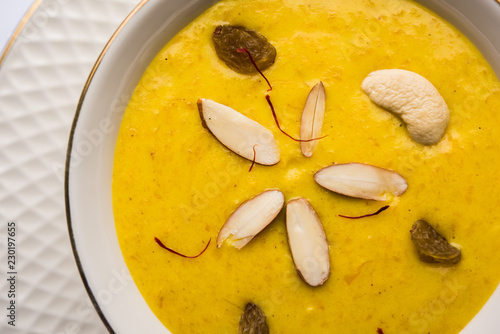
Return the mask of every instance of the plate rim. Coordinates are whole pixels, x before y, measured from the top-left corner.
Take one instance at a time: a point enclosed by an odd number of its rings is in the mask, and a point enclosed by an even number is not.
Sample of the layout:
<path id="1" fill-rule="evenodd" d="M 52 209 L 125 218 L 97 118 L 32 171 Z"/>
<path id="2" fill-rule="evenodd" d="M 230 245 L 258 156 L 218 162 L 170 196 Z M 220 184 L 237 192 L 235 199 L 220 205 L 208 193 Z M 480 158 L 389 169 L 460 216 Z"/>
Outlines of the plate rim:
<path id="1" fill-rule="evenodd" d="M 123 21 L 109 40 L 95 63 L 91 71 L 83 89 L 77 107 L 74 119 L 71 128 L 66 156 L 64 175 L 64 193 L 67 223 L 70 237 L 71 245 L 80 275 L 86 290 L 99 316 L 110 333 L 116 333 L 109 322 L 100 305 L 88 281 L 77 249 L 71 216 L 70 191 L 70 183 L 71 157 L 74 146 L 75 133 L 80 116 L 81 110 L 89 88 L 96 73 L 102 61 L 108 50 L 112 45 L 115 40 L 128 23 L 146 3 L 150 2 L 150 0 L 142 0 L 127 17 Z M 430 0 L 413 0 L 417 3 L 427 8 L 430 8 L 422 3 Z M 469 322 L 461 331 L 465 330 L 470 323 L 486 305 L 485 303 L 481 309 Z M 435 3 L 448 4 L 449 0 L 436 0 Z M 456 25 L 445 17 L 444 19 L 455 27 Z M 432 12 L 441 17 L 443 17 L 434 10 Z M 475 47 L 479 49 L 479 46 L 473 41 Z M 467 38 L 471 41 L 471 36 L 467 34 Z M 500 283 L 495 290 L 500 290 Z M 483 0 L 483 4 L 491 0 Z M 492 3 L 497 2 L 500 0 L 492 0 Z M 483 38 L 484 36 L 481 31 L 479 33 Z M 472 24 L 477 31 L 476 25 Z M 466 19 L 471 24 L 470 20 Z M 497 75 L 500 76 L 500 71 Z M 492 294 L 488 300 L 493 296 Z"/>
<path id="2" fill-rule="evenodd" d="M 75 237 L 73 230 L 73 225 L 71 215 L 71 208 L 69 194 L 69 178 L 71 166 L 71 158 L 73 151 L 73 146 L 76 128 L 84 101 L 86 97 L 88 90 L 101 63 L 108 50 L 121 32 L 129 22 L 150 0 L 141 0 L 119 25 L 106 44 L 95 62 L 85 83 L 78 101 L 74 117 L 71 126 L 66 153 L 64 175 L 64 192 L 65 212 L 69 237 L 72 251 L 79 274 L 86 291 L 99 317 L 106 328 L 112 334 L 117 334 L 112 327 L 98 302 L 96 297 L 90 285 L 77 249 Z M 36 0 L 41 3 L 42 0 Z"/>

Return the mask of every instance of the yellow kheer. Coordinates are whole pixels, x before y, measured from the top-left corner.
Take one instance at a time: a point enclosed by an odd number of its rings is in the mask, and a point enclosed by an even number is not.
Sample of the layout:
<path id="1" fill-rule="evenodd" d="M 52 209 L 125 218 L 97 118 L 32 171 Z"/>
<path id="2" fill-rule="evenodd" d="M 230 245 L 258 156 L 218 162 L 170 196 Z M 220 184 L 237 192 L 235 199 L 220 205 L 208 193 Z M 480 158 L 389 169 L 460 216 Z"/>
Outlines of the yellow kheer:
<path id="1" fill-rule="evenodd" d="M 116 149 L 113 182 L 113 202 L 117 232 L 123 255 L 137 286 L 154 313 L 172 333 L 236 333 L 243 309 L 249 301 L 259 306 L 266 315 L 271 333 L 412 333 L 457 334 L 481 308 L 500 282 L 500 252 L 496 251 L 500 234 L 499 183 L 500 155 L 500 83 L 483 57 L 459 31 L 430 11 L 410 1 L 326 0 L 222 0 L 186 27 L 166 45 L 151 63 L 133 94 L 123 119 Z M 297 275 L 288 245 L 285 224 L 285 210 L 240 251 L 225 242 L 219 249 L 215 242 L 220 228 L 241 203 L 268 189 L 280 189 L 287 201 L 298 196 L 306 198 L 318 213 L 328 240 L 331 270 L 329 279 L 319 287 L 310 287 Z M 425 146 L 412 141 L 402 120 L 372 103 L 360 87 L 367 74 L 380 69 L 403 69 L 420 74 L 436 87 L 450 109 L 450 121 L 443 138 L 437 144 Z M 280 162 L 273 166 L 255 165 L 249 173 L 251 162 L 230 151 L 202 126 L 197 106 L 198 99 L 207 98 L 233 108 L 272 131 L 281 152 Z M 384 202 L 347 197 L 321 188 L 312 177 L 317 171 L 333 163 L 365 163 L 396 171 L 408 182 L 407 192 Z M 215 27 L 222 24 L 240 25 L 264 34 L 277 50 L 276 62 L 264 72 L 274 88 L 271 92 L 261 76 L 238 74 L 227 67 L 216 55 L 211 38 Z M 309 91 L 320 80 L 326 89 L 326 105 L 322 135 L 311 158 L 303 157 L 299 143 L 280 133 L 264 95 L 269 93 L 282 129 L 299 138 L 301 113 Z M 456 265 L 426 264 L 419 259 L 409 232 L 414 221 L 424 219 L 462 249 L 462 260 Z M 196 255 L 212 240 L 206 251 L 197 258 L 185 258 L 160 248 L 155 238 L 181 254 Z M 383 204 L 390 207 L 377 215 L 351 221 L 338 215 L 359 216 L 377 211 Z"/>

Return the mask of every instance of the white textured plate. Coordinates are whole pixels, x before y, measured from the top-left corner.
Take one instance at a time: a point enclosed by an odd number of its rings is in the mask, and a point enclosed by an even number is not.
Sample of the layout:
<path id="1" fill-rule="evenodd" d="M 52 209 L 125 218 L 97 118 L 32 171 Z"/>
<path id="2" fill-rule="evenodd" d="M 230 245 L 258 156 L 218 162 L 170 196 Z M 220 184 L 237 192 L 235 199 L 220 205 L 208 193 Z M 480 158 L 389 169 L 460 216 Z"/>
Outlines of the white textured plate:
<path id="1" fill-rule="evenodd" d="M 0 63 L 0 307 L 0 334 L 102 334 L 107 332 L 99 318 L 82 284 L 71 249 L 65 216 L 63 183 L 66 148 L 71 125 L 82 88 L 98 55 L 117 27 L 139 0 L 38 0 Z M 7 324 L 6 309 L 10 299 L 7 295 L 7 226 L 7 221 L 15 221 L 17 225 L 16 244 L 17 248 L 16 327 Z"/>
<path id="2" fill-rule="evenodd" d="M 168 333 L 146 304 L 130 277 L 118 244 L 113 219 L 111 195 L 111 181 L 114 149 L 122 115 L 133 90 L 144 70 L 163 45 L 184 26 L 216 0 L 145 0 L 140 7 L 113 38 L 98 63 L 83 93 L 80 107 L 73 128 L 68 157 L 66 188 L 69 224 L 73 243 L 81 271 L 85 277 L 87 286 L 105 321 L 112 330 L 119 334 L 152 333 Z M 473 40 L 489 61 L 496 73 L 500 75 L 500 6 L 493 0 L 421 0 L 422 3 L 452 23 Z M 492 310 L 500 308 L 500 292 L 498 288 L 491 300 L 462 333 L 500 333 L 500 319 L 495 316 Z"/>

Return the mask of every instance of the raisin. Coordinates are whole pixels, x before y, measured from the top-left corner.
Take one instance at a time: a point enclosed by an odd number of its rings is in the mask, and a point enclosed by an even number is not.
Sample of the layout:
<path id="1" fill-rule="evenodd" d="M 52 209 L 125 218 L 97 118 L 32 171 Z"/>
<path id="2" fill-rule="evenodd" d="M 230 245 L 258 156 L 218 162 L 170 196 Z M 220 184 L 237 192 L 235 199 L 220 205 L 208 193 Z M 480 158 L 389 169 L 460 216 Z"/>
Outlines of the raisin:
<path id="1" fill-rule="evenodd" d="M 458 263 L 461 259 L 461 250 L 453 246 L 427 222 L 423 220 L 417 220 L 413 225 L 411 231 L 410 230 L 412 240 L 416 247 L 420 258 L 424 262 L 431 263 L 454 264 Z"/>
<path id="2" fill-rule="evenodd" d="M 240 320 L 238 334 L 269 334 L 268 326 L 266 321 L 266 317 L 264 313 L 259 307 L 252 303 L 248 303 L 245 308 Z"/>
<path id="3" fill-rule="evenodd" d="M 246 49 L 252 57 L 255 62 L 257 67 L 262 71 L 268 68 L 275 62 L 276 54 L 276 50 L 273 45 L 269 43 L 266 37 L 256 31 L 250 30 L 240 26 L 223 25 L 217 26 L 213 34 L 214 47 L 218 57 L 230 68 L 235 71 L 242 74 L 256 74 L 258 71 L 253 64 L 248 54 L 244 52 L 238 52 L 238 49 Z"/>

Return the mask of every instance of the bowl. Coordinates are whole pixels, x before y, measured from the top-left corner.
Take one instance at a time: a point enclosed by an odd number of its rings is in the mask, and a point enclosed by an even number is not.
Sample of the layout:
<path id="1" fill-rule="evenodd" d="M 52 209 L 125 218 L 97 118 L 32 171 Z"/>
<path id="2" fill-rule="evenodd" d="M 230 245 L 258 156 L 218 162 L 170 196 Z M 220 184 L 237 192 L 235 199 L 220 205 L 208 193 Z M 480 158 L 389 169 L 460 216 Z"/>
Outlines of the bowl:
<path id="1" fill-rule="evenodd" d="M 123 334 L 144 332 L 152 334 L 170 333 L 156 317 L 145 302 L 132 279 L 121 253 L 114 225 L 111 188 L 114 151 L 122 116 L 134 89 L 152 59 L 169 40 L 186 25 L 217 1 L 213 0 L 143 0 L 121 24 L 102 52 L 90 74 L 81 96 L 71 131 L 68 148 L 65 178 L 65 193 L 68 228 L 74 254 L 83 282 L 94 305 L 103 322 L 110 332 Z M 500 76 L 500 36 L 498 32 L 500 21 L 500 4 L 493 0 L 421 0 L 417 1 L 450 22 L 469 38 L 483 54 L 499 78 Z M 500 309 L 500 286 L 495 291 L 486 304 L 461 333 L 465 334 L 480 333 L 500 333 L 500 321 L 495 311 Z"/>

